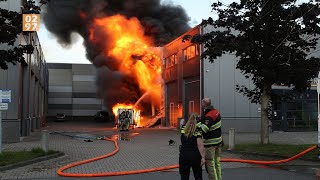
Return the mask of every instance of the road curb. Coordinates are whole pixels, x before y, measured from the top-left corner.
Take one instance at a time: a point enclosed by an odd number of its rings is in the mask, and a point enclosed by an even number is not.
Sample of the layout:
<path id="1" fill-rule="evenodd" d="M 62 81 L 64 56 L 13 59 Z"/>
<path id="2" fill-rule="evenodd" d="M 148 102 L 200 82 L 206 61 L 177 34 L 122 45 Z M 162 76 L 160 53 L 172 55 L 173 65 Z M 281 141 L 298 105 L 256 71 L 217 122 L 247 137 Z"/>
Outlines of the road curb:
<path id="1" fill-rule="evenodd" d="M 36 158 L 29 160 L 23 161 L 16 163 L 0 167 L 0 172 L 8 170 L 17 168 L 21 167 L 35 163 L 51 159 L 59 157 L 64 155 L 64 153 L 62 152 L 58 152 L 60 153 L 57 153 L 49 155 Z"/>

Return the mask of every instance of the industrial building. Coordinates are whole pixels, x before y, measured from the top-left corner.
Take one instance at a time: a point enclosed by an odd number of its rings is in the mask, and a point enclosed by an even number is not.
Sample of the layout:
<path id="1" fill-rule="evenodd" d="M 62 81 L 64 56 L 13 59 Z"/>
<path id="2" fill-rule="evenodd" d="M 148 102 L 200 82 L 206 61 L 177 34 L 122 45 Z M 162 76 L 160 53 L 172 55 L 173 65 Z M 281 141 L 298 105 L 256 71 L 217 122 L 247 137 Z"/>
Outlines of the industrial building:
<path id="1" fill-rule="evenodd" d="M 24 54 L 25 61 L 15 65 L 11 64 L 8 64 L 8 69 L 4 70 L 0 69 L 0 90 L 11 90 L 11 101 L 8 105 L 8 110 L 2 112 L 2 135 L 4 143 L 19 142 L 21 137 L 31 135 L 29 134 L 45 124 L 45 120 L 47 109 L 48 72 L 45 60 L 39 40 L 36 32 L 24 34 L 20 34 L 17 39 L 15 46 L 22 45 L 32 44 L 34 48 L 33 54 Z M 8 9 L 6 10 L 21 12 L 21 1 L 16 1 L 9 1 L 1 2 L 1 8 Z M 2 44 L 1 49 L 7 49 L 11 46 L 3 46 Z"/>
<path id="2" fill-rule="evenodd" d="M 163 68 L 163 77 L 165 84 L 165 106 L 166 116 L 164 124 L 168 126 L 172 126 L 176 127 L 178 122 L 177 118 L 183 118 L 187 119 L 189 114 L 193 112 L 200 114 L 201 110 L 201 98 L 208 97 L 212 99 L 213 106 L 221 111 L 223 119 L 223 132 L 232 127 L 237 128 L 237 131 L 258 132 L 260 127 L 260 120 L 259 105 L 251 103 L 243 95 L 236 92 L 235 87 L 238 82 L 244 85 L 251 85 L 250 80 L 246 79 L 235 67 L 235 58 L 229 55 L 223 55 L 224 61 L 217 61 L 213 64 L 205 60 L 200 60 L 201 50 L 201 46 L 191 43 L 190 41 L 182 42 L 183 36 L 187 34 L 194 35 L 201 33 L 201 26 L 196 26 L 191 30 L 168 44 L 164 46 L 163 57 L 164 57 Z"/>
<path id="3" fill-rule="evenodd" d="M 201 113 L 201 98 L 208 97 L 212 99 L 213 106 L 220 110 L 223 118 L 223 125 L 222 130 L 225 132 L 231 128 L 236 128 L 237 132 L 260 132 L 260 105 L 252 103 L 242 94 L 236 91 L 237 84 L 249 87 L 253 85 L 250 79 L 246 79 L 236 67 L 237 59 L 232 55 L 225 54 L 213 63 L 211 63 L 207 60 L 199 60 L 202 50 L 200 45 L 192 44 L 190 41 L 182 42 L 182 37 L 187 34 L 191 35 L 211 31 L 200 26 L 197 26 L 192 29 L 183 35 L 169 43 L 162 48 L 162 74 L 164 82 L 163 87 L 162 107 L 164 111 L 164 117 L 161 122 L 163 126 L 178 127 L 178 119 L 182 118 L 186 119 L 191 112 Z M 97 97 L 95 80 L 96 74 L 96 68 L 91 64 L 68 64 L 48 63 L 49 75 L 49 103 L 48 116 L 54 118 L 57 113 L 62 113 L 67 115 L 69 119 L 92 119 L 95 113 L 104 109 L 103 102 Z M 310 91 L 291 101 L 274 101 L 273 108 L 273 115 L 270 117 L 273 130 L 289 131 L 306 130 L 315 130 L 317 106 L 316 86 L 313 86 Z M 273 85 L 273 93 L 282 93 L 290 89 L 285 87 Z"/>
<path id="4" fill-rule="evenodd" d="M 164 46 L 163 51 L 163 59 L 162 74 L 163 72 L 165 98 L 164 102 L 165 110 L 165 117 L 162 122 L 163 125 L 177 127 L 179 118 L 187 119 L 189 114 L 193 112 L 200 114 L 201 110 L 201 100 L 205 97 L 211 98 L 213 106 L 221 111 L 223 125 L 221 130 L 226 132 L 231 128 L 236 128 L 236 132 L 260 132 L 260 122 L 261 112 L 260 105 L 252 103 L 243 95 L 236 91 L 236 84 L 243 85 L 248 87 L 253 86 L 252 82 L 243 75 L 236 67 L 237 60 L 235 56 L 227 54 L 224 55 L 211 64 L 207 59 L 201 60 L 202 47 L 191 43 L 190 41 L 182 42 L 182 38 L 186 35 L 194 35 L 212 31 L 212 27 L 203 27 L 199 25 L 187 32 L 183 35 Z M 281 100 L 275 101 L 273 106 L 274 110 L 271 118 L 271 122 L 273 130 L 293 131 L 300 130 L 316 130 L 317 114 L 317 105 L 316 84 L 313 84 L 311 90 L 304 93 L 300 97 L 289 102 Z M 274 85 L 273 88 L 274 93 L 281 93 L 291 89 L 284 87 Z"/>
<path id="5" fill-rule="evenodd" d="M 48 118 L 51 119 L 55 117 L 57 113 L 61 113 L 66 115 L 68 120 L 92 119 L 95 114 L 99 111 L 103 109 L 103 101 L 97 98 L 95 81 L 96 75 L 96 68 L 91 64 L 74 64 L 52 63 L 48 63 L 49 79 L 48 111 Z"/>
<path id="6" fill-rule="evenodd" d="M 208 60 L 199 60 L 202 50 L 200 45 L 192 44 L 188 41 L 182 43 L 182 37 L 187 34 L 193 35 L 211 30 L 197 26 L 192 29 L 163 47 L 162 58 L 163 59 L 162 74 L 164 82 L 163 89 L 162 106 L 165 112 L 165 115 L 161 122 L 163 126 L 177 127 L 179 118 L 187 118 L 191 112 L 201 113 L 201 98 L 208 97 L 212 99 L 213 106 L 220 110 L 223 118 L 223 125 L 222 130 L 225 132 L 231 128 L 236 128 L 237 132 L 260 132 L 260 105 L 252 103 L 244 96 L 236 91 L 237 84 L 249 87 L 253 85 L 250 79 L 246 79 L 236 67 L 237 59 L 232 55 L 224 55 L 211 64 Z M 104 109 L 103 102 L 96 96 L 96 87 L 95 82 L 96 70 L 94 66 L 90 64 L 66 64 L 48 63 L 49 75 L 49 109 L 48 115 L 53 118 L 58 113 L 64 113 L 71 119 L 92 119 L 93 115 L 98 111 Z M 289 131 L 298 131 L 315 130 L 317 121 L 317 101 L 316 86 L 312 86 L 311 90 L 290 101 L 274 101 L 273 108 L 273 114 L 271 117 L 272 130 Z M 273 85 L 273 93 L 283 93 L 291 89 L 287 87 Z"/>
<path id="7" fill-rule="evenodd" d="M 292 100 L 286 101 L 279 99 L 273 102 L 273 106 L 272 123 L 273 130 L 292 131 L 300 131 L 317 130 L 318 124 L 318 109 L 317 100 L 318 96 L 316 88 L 316 83 L 313 83 L 311 89 L 311 90 L 305 92 L 293 98 Z M 288 91 L 290 91 L 289 87 L 275 86 L 273 88 L 273 93 L 278 94 L 284 94 Z"/>

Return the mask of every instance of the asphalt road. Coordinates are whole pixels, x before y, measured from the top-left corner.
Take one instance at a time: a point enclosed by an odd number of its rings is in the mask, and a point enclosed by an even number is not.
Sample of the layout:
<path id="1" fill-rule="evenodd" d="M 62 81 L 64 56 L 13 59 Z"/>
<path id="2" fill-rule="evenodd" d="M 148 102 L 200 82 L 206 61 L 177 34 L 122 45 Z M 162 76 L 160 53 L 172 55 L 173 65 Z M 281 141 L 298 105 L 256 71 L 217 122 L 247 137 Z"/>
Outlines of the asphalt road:
<path id="1" fill-rule="evenodd" d="M 284 170 L 271 168 L 233 168 L 229 169 L 223 169 L 223 180 L 280 180 L 288 179 L 293 180 L 311 180 L 317 178 L 313 175 L 308 173 L 300 172 L 292 172 Z M 180 179 L 179 172 L 158 172 L 154 173 L 148 173 L 135 175 L 121 176 L 107 177 L 85 178 L 80 178 L 86 180 L 90 179 L 105 180 L 103 179 L 110 180 L 151 180 L 149 179 L 156 180 L 176 180 Z M 62 180 L 79 179 L 79 178 L 56 177 L 58 178 L 40 178 L 43 179 L 55 179 Z M 208 179 L 204 171 L 204 180 Z M 190 179 L 194 179 L 191 174 Z M 34 179 L 36 178 L 31 178 Z"/>

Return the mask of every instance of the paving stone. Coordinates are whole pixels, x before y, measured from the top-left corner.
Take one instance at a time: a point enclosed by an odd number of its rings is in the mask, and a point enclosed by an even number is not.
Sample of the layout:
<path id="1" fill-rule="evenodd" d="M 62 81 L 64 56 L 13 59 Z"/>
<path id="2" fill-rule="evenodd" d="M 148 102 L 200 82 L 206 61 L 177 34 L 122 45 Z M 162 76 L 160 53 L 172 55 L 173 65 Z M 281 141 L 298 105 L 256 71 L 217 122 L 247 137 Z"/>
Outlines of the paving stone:
<path id="1" fill-rule="evenodd" d="M 67 123 L 53 123 L 45 128 L 51 132 L 59 132 L 60 134 L 51 133 L 49 136 L 49 149 L 64 152 L 65 156 L 49 160 L 2 172 L 0 174 L 1 179 L 54 178 L 58 177 L 56 172 L 58 168 L 71 163 L 107 154 L 113 151 L 115 148 L 112 142 L 104 140 L 93 140 L 93 142 L 86 142 L 82 139 L 69 137 L 72 136 L 87 136 L 91 135 L 96 137 L 103 136 L 110 137 L 115 134 L 124 136 L 126 133 L 120 133 L 116 130 L 111 128 L 106 124 L 90 123 L 75 123 L 69 122 Z M 129 133 L 140 133 L 128 141 L 118 141 L 121 150 L 115 155 L 111 157 L 72 168 L 64 171 L 70 173 L 98 173 L 135 170 L 165 166 L 177 164 L 178 162 L 180 138 L 177 130 L 169 129 L 140 129 L 129 130 Z M 278 143 L 286 142 L 287 143 L 312 143 L 314 140 L 315 132 L 301 133 L 287 133 L 275 132 L 271 134 L 271 142 Z M 22 142 L 9 144 L 4 144 L 4 151 L 15 151 L 30 150 L 36 147 L 40 147 L 40 132 L 35 132 L 30 137 L 26 137 Z M 259 134 L 239 133 L 235 142 L 258 142 L 259 138 Z M 230 168 L 251 167 L 254 165 L 238 163 L 222 163 L 222 169 Z M 223 157 L 230 158 L 239 158 L 241 155 L 232 154 L 223 152 Z M 176 142 L 174 146 L 169 146 L 168 141 L 171 139 Z M 227 144 L 227 137 L 225 134 L 224 138 Z M 173 171 L 179 171 L 176 169 Z"/>

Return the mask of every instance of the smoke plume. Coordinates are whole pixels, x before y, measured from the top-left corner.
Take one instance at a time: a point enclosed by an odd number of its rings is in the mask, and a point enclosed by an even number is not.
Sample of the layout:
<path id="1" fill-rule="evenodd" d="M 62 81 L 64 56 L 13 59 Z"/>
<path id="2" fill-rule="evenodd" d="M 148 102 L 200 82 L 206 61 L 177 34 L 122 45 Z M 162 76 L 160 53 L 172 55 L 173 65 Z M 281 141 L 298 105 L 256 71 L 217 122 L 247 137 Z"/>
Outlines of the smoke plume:
<path id="1" fill-rule="evenodd" d="M 164 45 L 188 30 L 190 28 L 188 25 L 189 18 L 183 9 L 179 6 L 175 6 L 168 4 L 161 4 L 159 0 L 52 0 L 47 5 L 43 15 L 46 28 L 58 38 L 58 42 L 63 45 L 70 45 L 72 42 L 72 33 L 79 33 L 84 39 L 84 44 L 86 48 L 87 58 L 98 68 L 97 75 L 97 88 L 99 97 L 104 99 L 106 105 L 110 108 L 114 103 L 130 101 L 135 102 L 144 93 L 139 91 L 136 80 L 132 77 L 125 75 L 118 71 L 118 64 L 110 57 L 108 57 L 102 52 L 110 46 L 106 42 L 112 38 L 104 33 L 101 33 L 99 29 L 95 29 L 95 35 L 100 38 L 93 44 L 89 39 L 89 30 L 92 25 L 94 19 L 109 16 L 120 14 L 129 18 L 136 17 L 140 22 L 144 29 L 145 35 L 153 39 L 155 46 L 159 46 Z"/>

